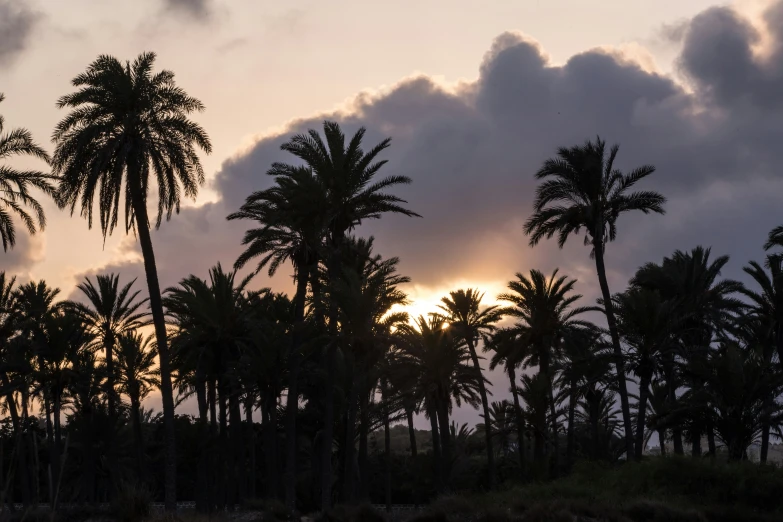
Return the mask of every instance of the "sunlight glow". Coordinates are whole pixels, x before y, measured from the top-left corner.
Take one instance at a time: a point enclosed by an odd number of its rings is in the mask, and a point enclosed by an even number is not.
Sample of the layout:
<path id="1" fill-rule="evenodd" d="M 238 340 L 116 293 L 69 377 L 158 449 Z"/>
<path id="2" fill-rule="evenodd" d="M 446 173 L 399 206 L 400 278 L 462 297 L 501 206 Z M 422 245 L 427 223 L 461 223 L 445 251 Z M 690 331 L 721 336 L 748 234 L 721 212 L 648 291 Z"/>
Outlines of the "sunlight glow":
<path id="1" fill-rule="evenodd" d="M 474 281 L 457 280 L 446 285 L 434 287 L 419 285 L 407 285 L 403 288 L 407 293 L 411 303 L 406 306 L 396 306 L 392 308 L 391 312 L 402 311 L 408 312 L 411 324 L 420 316 L 427 318 L 429 314 L 440 312 L 439 306 L 442 298 L 448 296 L 450 291 L 472 288 L 477 289 L 485 294 L 482 300 L 482 306 L 498 305 L 503 306 L 503 302 L 497 300 L 497 295 L 506 290 L 506 281 L 484 281 L 480 282 Z M 444 327 L 448 327 L 447 323 Z"/>

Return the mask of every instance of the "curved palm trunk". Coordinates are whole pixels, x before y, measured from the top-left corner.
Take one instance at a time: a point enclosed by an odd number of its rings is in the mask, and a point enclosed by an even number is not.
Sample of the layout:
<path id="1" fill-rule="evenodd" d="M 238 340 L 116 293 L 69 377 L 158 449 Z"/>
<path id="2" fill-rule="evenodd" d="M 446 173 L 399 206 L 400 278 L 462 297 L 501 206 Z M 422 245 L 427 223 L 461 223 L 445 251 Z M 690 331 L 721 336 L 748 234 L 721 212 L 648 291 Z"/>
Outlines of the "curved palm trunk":
<path id="1" fill-rule="evenodd" d="M 601 289 L 605 312 L 612 342 L 618 383 L 618 388 L 621 401 L 621 407 L 623 423 L 626 454 L 630 461 L 630 456 L 634 454 L 634 448 L 633 431 L 630 412 L 630 406 L 627 387 L 624 358 L 620 342 L 616 320 L 613 309 L 610 290 L 609 290 L 604 261 L 604 246 L 601 240 L 603 229 L 598 234 L 594 234 L 594 254 L 598 278 Z"/>
<path id="2" fill-rule="evenodd" d="M 644 447 L 644 440 L 646 409 L 649 395 L 649 384 L 651 379 L 651 375 L 643 375 L 640 378 L 639 405 L 638 403 L 637 423 L 635 437 L 635 457 L 637 460 L 642 458 Z"/>
<path id="3" fill-rule="evenodd" d="M 163 412 L 165 451 L 164 464 L 165 479 L 164 484 L 165 509 L 169 512 L 176 512 L 176 442 L 173 393 L 171 378 L 171 368 L 163 308 L 153 248 L 151 240 L 146 203 L 139 182 L 141 177 L 140 172 L 129 172 L 128 179 L 136 227 L 142 252 L 149 293 L 149 302 L 154 324 L 159 357 L 160 385 Z"/>
<path id="4" fill-rule="evenodd" d="M 491 421 L 487 396 L 483 375 L 473 340 L 468 338 L 468 346 L 475 371 L 476 371 L 483 411 L 484 421 L 484 430 L 488 469 L 488 481 L 490 489 L 494 489 L 496 485 L 496 477 L 494 453 L 493 449 Z"/>
<path id="5" fill-rule="evenodd" d="M 301 352 L 305 322 L 305 303 L 308 280 L 314 267 L 309 267 L 297 267 L 297 285 L 294 300 L 294 321 L 291 346 L 288 354 L 289 374 L 287 396 L 285 428 L 285 470 L 284 474 L 285 502 L 287 508 L 293 512 L 296 508 L 296 480 L 297 464 L 296 460 L 297 452 L 296 421 L 299 399 L 298 386 Z"/>

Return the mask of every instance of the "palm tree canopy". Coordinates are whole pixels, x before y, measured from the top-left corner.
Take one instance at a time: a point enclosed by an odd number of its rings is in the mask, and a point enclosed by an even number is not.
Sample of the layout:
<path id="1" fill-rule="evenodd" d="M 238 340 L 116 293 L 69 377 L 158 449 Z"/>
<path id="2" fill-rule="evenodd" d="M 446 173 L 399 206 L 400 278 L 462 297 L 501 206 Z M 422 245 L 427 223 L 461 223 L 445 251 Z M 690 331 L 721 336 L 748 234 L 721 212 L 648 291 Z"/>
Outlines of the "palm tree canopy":
<path id="1" fill-rule="evenodd" d="M 148 313 L 140 309 L 148 302 L 148 298 L 138 299 L 140 291 L 132 291 L 135 279 L 120 288 L 118 274 L 96 275 L 95 281 L 87 277 L 77 287 L 86 298 L 88 305 L 76 302 L 67 302 L 66 306 L 71 307 L 101 340 L 103 349 L 109 342 L 113 348 L 115 340 L 121 335 L 130 332 L 140 327 L 149 324 Z"/>
<path id="2" fill-rule="evenodd" d="M 204 181 L 204 172 L 196 152 L 197 147 L 210 154 L 212 145 L 205 131 L 187 117 L 191 112 L 204 110 L 204 105 L 175 84 L 173 72 L 165 70 L 153 74 L 155 53 L 143 53 L 132 63 L 123 64 L 113 56 L 100 55 L 87 69 L 72 80 L 72 85 L 79 90 L 58 99 L 58 107 L 73 110 L 58 123 L 53 133 L 53 140 L 57 145 L 52 161 L 53 170 L 60 178 L 58 201 L 61 207 L 69 207 L 72 214 L 78 205 L 81 213 L 92 227 L 94 200 L 97 196 L 100 226 L 104 237 L 112 232 L 118 221 L 120 196 L 125 192 L 125 226 L 127 232 L 136 225 L 134 211 L 131 203 L 133 191 L 137 190 L 145 205 L 152 174 L 157 182 L 158 209 L 156 227 L 160 225 L 163 214 L 169 219 L 174 211 L 179 212 L 181 196 L 195 198 L 199 187 Z"/>
<path id="3" fill-rule="evenodd" d="M 548 278 L 542 271 L 532 269 L 529 277 L 521 273 L 516 274 L 517 279 L 508 283 L 509 291 L 498 296 L 499 300 L 506 301 L 513 305 L 503 309 L 504 314 L 517 320 L 511 331 L 519 352 L 515 359 L 520 362 L 529 359 L 529 364 L 538 364 L 541 355 L 551 349 L 564 333 L 566 328 L 574 326 L 590 327 L 591 323 L 578 319 L 578 315 L 596 309 L 592 307 L 574 307 L 573 304 L 580 299 L 581 295 L 572 293 L 576 280 L 558 275 L 559 270 L 555 269 Z"/>
<path id="4" fill-rule="evenodd" d="M 635 184 L 655 171 L 652 165 L 641 166 L 626 174 L 615 168 L 614 164 L 619 148 L 618 144 L 611 147 L 607 157 L 605 142 L 598 137 L 595 142 L 587 141 L 584 145 L 558 149 L 556 158 L 547 159 L 536 175 L 536 179 L 546 179 L 537 188 L 533 214 L 525 223 L 525 231 L 530 237 L 530 244 L 535 245 L 542 239 L 558 235 L 558 245 L 562 248 L 571 234 L 578 234 L 583 227 L 586 231 L 585 245 L 598 241 L 602 245 L 615 239 L 617 231 L 616 223 L 619 215 L 625 212 L 637 210 L 647 213 L 664 213 L 665 197 L 653 191 L 629 192 Z"/>
<path id="5" fill-rule="evenodd" d="M 495 325 L 502 317 L 502 310 L 496 305 L 481 308 L 481 302 L 484 294 L 475 289 L 470 288 L 451 291 L 448 297 L 443 297 L 438 307 L 449 326 L 461 335 L 468 341 L 476 342 L 480 336 L 483 336 L 495 330 Z"/>
<path id="6" fill-rule="evenodd" d="M 159 372 L 155 369 L 157 353 L 151 337 L 144 337 L 141 333 L 129 331 L 120 335 L 116 352 L 117 358 L 118 382 L 121 392 L 137 400 L 143 400 L 153 389 L 159 385 L 158 378 Z"/>
<path id="7" fill-rule="evenodd" d="M 235 268 L 239 269 L 253 259 L 259 259 L 255 272 L 257 273 L 268 265 L 268 276 L 273 276 L 281 264 L 291 260 L 298 271 L 315 256 L 320 248 L 326 228 L 327 209 L 324 190 L 310 168 L 304 167 L 291 167 L 283 173 L 278 173 L 273 187 L 250 195 L 239 211 L 228 215 L 227 220 L 246 219 L 256 221 L 261 226 L 246 231 L 242 244 L 248 246 L 235 262 Z"/>
<path id="8" fill-rule="evenodd" d="M 51 181 L 53 176 L 37 171 L 27 170 L 21 171 L 0 163 L 0 237 L 4 251 L 16 244 L 16 232 L 13 217 L 18 217 L 32 235 L 37 229 L 44 230 L 46 222 L 43 206 L 30 194 L 30 188 L 36 188 L 48 195 L 54 196 L 55 188 Z M 15 156 L 30 156 L 38 158 L 48 163 L 50 160 L 48 154 L 34 141 L 30 132 L 22 127 L 5 131 L 4 126 L 4 118 L 0 114 L 0 162 Z M 4 95 L 0 92 L 0 102 L 4 101 Z"/>
<path id="9" fill-rule="evenodd" d="M 410 183 L 411 179 L 405 175 L 389 176 L 378 181 L 372 180 L 388 160 L 378 160 L 378 155 L 390 145 L 391 140 L 387 138 L 366 152 L 362 148 L 362 141 L 366 132 L 365 128 L 360 128 L 346 145 L 346 137 L 337 122 L 325 121 L 323 125 L 324 138 L 313 128 L 306 133 L 293 136 L 289 142 L 283 144 L 281 148 L 304 161 L 323 188 L 329 210 L 327 225 L 333 236 L 341 235 L 357 226 L 366 219 L 376 219 L 385 213 L 399 213 L 408 216 L 421 216 L 401 206 L 407 201 L 383 191 L 393 186 Z M 268 174 L 275 176 L 289 176 L 297 167 L 282 163 L 274 163 Z"/>

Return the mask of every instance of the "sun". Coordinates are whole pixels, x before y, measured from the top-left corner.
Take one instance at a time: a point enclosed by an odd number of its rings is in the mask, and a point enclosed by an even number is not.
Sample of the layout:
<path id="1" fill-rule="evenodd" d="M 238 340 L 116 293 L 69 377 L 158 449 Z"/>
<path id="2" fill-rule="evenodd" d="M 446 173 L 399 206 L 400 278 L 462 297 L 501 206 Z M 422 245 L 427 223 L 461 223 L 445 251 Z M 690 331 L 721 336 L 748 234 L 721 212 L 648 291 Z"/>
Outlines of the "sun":
<path id="1" fill-rule="evenodd" d="M 420 316 L 427 318 L 429 314 L 440 312 L 441 299 L 449 295 L 449 292 L 460 289 L 474 288 L 485 294 L 482 300 L 482 306 L 501 305 L 505 304 L 496 297 L 504 291 L 506 283 L 502 281 L 475 281 L 457 280 L 452 283 L 435 286 L 413 285 L 406 285 L 404 289 L 408 295 L 410 303 L 405 306 L 394 305 L 391 312 L 403 311 L 409 314 L 410 322 L 414 321 Z"/>

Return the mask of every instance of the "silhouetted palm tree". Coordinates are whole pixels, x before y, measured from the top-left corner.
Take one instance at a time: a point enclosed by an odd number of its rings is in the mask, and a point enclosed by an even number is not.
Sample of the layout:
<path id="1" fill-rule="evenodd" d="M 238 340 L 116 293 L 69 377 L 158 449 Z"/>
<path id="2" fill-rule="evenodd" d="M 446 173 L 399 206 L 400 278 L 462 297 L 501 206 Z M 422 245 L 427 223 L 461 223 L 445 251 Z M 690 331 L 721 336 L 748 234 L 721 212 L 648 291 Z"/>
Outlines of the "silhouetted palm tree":
<path id="1" fill-rule="evenodd" d="M 439 306 L 440 312 L 456 334 L 462 337 L 467 344 L 477 376 L 483 411 L 485 428 L 484 433 L 488 464 L 489 484 L 491 489 L 495 487 L 496 479 L 494 453 L 492 447 L 492 425 L 486 389 L 484 385 L 484 379 L 476 349 L 479 339 L 496 329 L 494 325 L 503 317 L 498 306 L 491 306 L 481 309 L 481 301 L 484 295 L 473 289 L 452 291 L 448 297 L 442 298 Z"/>
<path id="2" fill-rule="evenodd" d="M 619 145 L 612 146 L 607 157 L 605 142 L 598 137 L 595 142 L 588 141 L 584 145 L 558 149 L 556 158 L 546 160 L 535 178 L 544 180 L 537 189 L 533 215 L 526 222 L 525 231 L 530 237 L 530 244 L 535 245 L 542 239 L 558 235 L 558 244 L 561 249 L 569 237 L 585 229 L 585 244 L 591 246 L 605 307 L 605 312 L 614 350 L 626 445 L 628 455 L 633 454 L 633 434 L 622 350 L 611 302 L 611 293 L 607 281 L 604 255 L 607 243 L 615 239 L 617 232 L 617 220 L 622 213 L 638 210 L 646 214 L 652 212 L 663 214 L 666 198 L 654 191 L 628 192 L 635 184 L 655 171 L 654 166 L 646 165 L 625 174 L 615 168 L 614 162 L 619 150 Z"/>
<path id="3" fill-rule="evenodd" d="M 187 117 L 191 112 L 204 110 L 202 103 L 177 86 L 172 71 L 153 72 L 155 53 L 143 53 L 132 63 L 123 64 L 114 57 L 102 55 L 71 81 L 77 92 L 60 97 L 57 106 L 73 110 L 54 128 L 53 139 L 57 145 L 52 161 L 53 171 L 59 175 L 58 202 L 73 213 L 78 205 L 81 214 L 92 227 L 94 203 L 97 198 L 100 227 L 104 236 L 111 234 L 118 222 L 121 195 L 125 196 L 125 232 L 134 229 L 139 238 L 149 291 L 150 306 L 155 329 L 160 362 L 161 388 L 166 436 L 165 501 L 168 512 L 176 508 L 176 444 L 174 429 L 174 405 L 165 322 L 151 236 L 147 205 L 152 180 L 157 184 L 157 228 L 165 212 L 167 220 L 179 210 L 182 196 L 195 198 L 199 187 L 204 181 L 204 172 L 197 154 L 198 147 L 207 153 L 211 152 L 211 144 L 205 131 Z"/>
<path id="4" fill-rule="evenodd" d="M 97 275 L 94 282 L 88 276 L 77 287 L 86 299 L 88 303 L 70 302 L 66 304 L 80 317 L 95 335 L 104 351 L 107 373 L 106 391 L 109 417 L 115 418 L 117 399 L 115 385 L 115 374 L 113 353 L 116 348 L 119 337 L 147 324 L 147 313 L 139 310 L 149 299 L 137 299 L 140 291 L 132 291 L 135 279 L 120 288 L 118 274 L 107 275 Z"/>
<path id="5" fill-rule="evenodd" d="M 116 348 L 117 352 L 118 380 L 119 390 L 129 398 L 131 409 L 131 419 L 133 433 L 137 475 L 142 479 L 145 459 L 144 452 L 144 444 L 141 423 L 141 403 L 155 387 L 159 387 L 158 372 L 155 362 L 157 352 L 152 344 L 150 336 L 145 338 L 142 334 L 132 331 L 125 331 L 118 336 Z"/>
<path id="6" fill-rule="evenodd" d="M 284 477 L 285 501 L 288 508 L 293 511 L 296 506 L 296 418 L 299 402 L 298 382 L 305 315 L 305 303 L 308 283 L 317 269 L 327 224 L 326 192 L 310 168 L 303 167 L 277 166 L 268 172 L 275 177 L 275 185 L 268 189 L 251 194 L 238 212 L 228 215 L 228 220 L 245 219 L 258 223 L 259 227 L 247 230 L 241 243 L 248 246 L 234 264 L 235 269 L 240 269 L 252 260 L 260 258 L 254 273 L 258 272 L 268 265 L 268 275 L 272 278 L 280 265 L 290 260 L 293 264 L 296 289 L 294 297 L 294 325 L 288 359 L 288 403 L 286 409 L 286 461 Z"/>
<path id="7" fill-rule="evenodd" d="M 339 124 L 326 120 L 323 125 L 324 137 L 312 128 L 305 134 L 297 134 L 280 147 L 306 163 L 325 191 L 327 234 L 327 251 L 325 256 L 330 280 L 337 280 L 341 274 L 341 253 L 346 234 L 366 220 L 379 218 L 386 213 L 397 213 L 409 216 L 419 215 L 401 206 L 407 201 L 383 191 L 397 185 L 411 183 L 410 177 L 399 175 L 391 176 L 375 181 L 375 177 L 387 160 L 378 160 L 378 155 L 390 145 L 391 139 L 386 139 L 366 152 L 361 148 L 366 129 L 360 128 L 347 143 Z M 325 404 L 323 437 L 321 471 L 322 475 L 321 494 L 321 508 L 326 509 L 331 505 L 332 487 L 332 449 L 334 414 L 335 348 L 332 344 L 327 353 L 327 382 L 324 397 Z M 288 176 L 296 167 L 281 163 L 274 163 L 269 173 L 276 176 Z M 337 328 L 337 307 L 334 302 L 329 304 L 329 327 L 334 338 Z"/>
<path id="8" fill-rule="evenodd" d="M 16 234 L 13 217 L 19 218 L 31 234 L 35 234 L 36 229 L 43 230 L 46 224 L 45 214 L 42 206 L 30 192 L 30 188 L 36 188 L 48 195 L 53 196 L 55 192 L 51 176 L 38 171 L 22 171 L 0 163 L 0 237 L 5 251 L 16 244 Z M 49 163 L 49 155 L 35 143 L 30 132 L 23 128 L 16 128 L 4 133 L 4 118 L 0 114 L 0 160 L 6 160 L 15 156 L 32 156 Z M 0 92 L 0 102 L 4 101 L 4 95 Z M 25 207 L 31 210 L 32 214 Z"/>
<path id="9" fill-rule="evenodd" d="M 575 317 L 594 308 L 588 307 L 571 306 L 583 296 L 572 293 L 576 280 L 562 276 L 558 277 L 558 268 L 548 277 L 538 270 L 532 269 L 529 278 L 520 272 L 516 274 L 517 279 L 508 283 L 509 291 L 498 296 L 498 300 L 507 301 L 512 305 L 503 310 L 504 314 L 516 320 L 512 330 L 522 354 L 516 358 L 524 364 L 537 365 L 549 387 L 549 398 L 547 402 L 551 410 L 550 417 L 555 458 L 557 458 L 557 437 L 558 431 L 553 388 L 554 380 L 551 369 L 562 339 L 568 328 L 579 326 L 590 327 L 590 323 Z M 539 452 L 544 448 L 542 442 L 537 440 L 537 448 Z M 544 433 L 539 430 L 535 432 L 537 437 L 543 437 Z M 537 458 L 543 457 L 538 453 Z"/>

